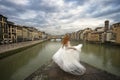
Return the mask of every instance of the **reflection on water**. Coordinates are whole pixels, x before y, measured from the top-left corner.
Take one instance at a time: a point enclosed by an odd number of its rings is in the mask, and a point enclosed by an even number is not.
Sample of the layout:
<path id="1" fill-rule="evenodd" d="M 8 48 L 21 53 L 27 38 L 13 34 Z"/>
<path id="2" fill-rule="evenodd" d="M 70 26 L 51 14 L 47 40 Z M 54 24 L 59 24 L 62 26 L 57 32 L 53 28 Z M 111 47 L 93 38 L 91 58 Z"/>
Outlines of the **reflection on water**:
<path id="1" fill-rule="evenodd" d="M 22 80 L 29 75 L 39 68 L 42 64 L 44 64 L 50 60 L 52 56 L 60 46 L 60 43 L 58 42 L 46 42 L 42 43 L 30 48 L 16 54 L 8 57 L 4 59 L 0 60 L 0 80 Z"/>
<path id="2" fill-rule="evenodd" d="M 48 41 L 43 43 L 42 43 L 25 50 L 14 55 L 8 57 L 4 59 L 0 60 L 0 80 L 22 80 L 39 68 L 42 64 L 44 64 L 50 60 L 51 60 L 52 55 L 58 50 L 61 45 L 60 42 L 52 42 Z M 99 68 L 107 71 L 120 76 L 120 57 L 120 48 L 118 47 L 113 46 L 109 46 L 93 44 L 84 43 L 82 49 L 82 53 L 80 55 L 81 60 L 89 64 Z M 80 43 L 81 42 L 73 41 L 75 42 L 70 42 L 74 45 L 76 45 Z"/>
<path id="3" fill-rule="evenodd" d="M 62 40 L 60 39 L 50 39 L 50 41 L 56 41 L 60 42 Z"/>
<path id="4" fill-rule="evenodd" d="M 120 47 L 115 46 L 105 45 L 94 44 L 84 43 L 83 47 L 82 48 L 82 53 L 80 54 L 81 60 L 94 66 L 107 71 L 109 72 L 120 76 Z"/>

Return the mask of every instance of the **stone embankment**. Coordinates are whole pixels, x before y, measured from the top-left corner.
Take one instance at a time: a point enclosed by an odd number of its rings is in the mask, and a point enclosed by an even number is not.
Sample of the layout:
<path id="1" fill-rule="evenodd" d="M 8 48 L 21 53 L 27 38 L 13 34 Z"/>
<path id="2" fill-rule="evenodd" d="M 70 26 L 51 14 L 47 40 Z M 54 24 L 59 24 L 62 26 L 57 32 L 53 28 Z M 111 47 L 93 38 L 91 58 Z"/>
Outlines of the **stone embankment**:
<path id="1" fill-rule="evenodd" d="M 44 41 L 47 41 L 45 40 L 37 40 L 35 41 L 20 42 L 18 43 L 8 44 L 0 45 L 0 59 L 4 58 L 5 57 L 13 54 L 23 50 L 31 46 L 33 46 Z"/>
<path id="2" fill-rule="evenodd" d="M 113 75 L 105 71 L 103 71 L 87 64 L 82 62 L 81 61 L 82 65 L 84 65 L 86 68 L 86 73 L 84 75 L 78 76 L 67 73 L 62 70 L 53 62 L 50 62 L 42 66 L 36 71 L 25 79 L 26 80 L 120 80 L 120 77 L 118 76 Z"/>

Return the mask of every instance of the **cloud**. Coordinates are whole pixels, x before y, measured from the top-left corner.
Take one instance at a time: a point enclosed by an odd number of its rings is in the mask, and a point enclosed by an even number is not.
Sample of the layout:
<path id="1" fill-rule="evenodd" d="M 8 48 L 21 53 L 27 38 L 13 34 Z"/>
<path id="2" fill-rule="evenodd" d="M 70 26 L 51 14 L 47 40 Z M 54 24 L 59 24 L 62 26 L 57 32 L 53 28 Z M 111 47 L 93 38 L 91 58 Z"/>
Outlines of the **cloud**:
<path id="1" fill-rule="evenodd" d="M 73 3 L 75 5 L 83 5 L 85 3 L 87 3 L 85 2 L 90 0 L 65 0 L 66 3 Z"/>
<path id="2" fill-rule="evenodd" d="M 94 17 L 100 17 L 110 15 L 114 13 L 119 13 L 120 11 L 120 5 L 118 5 L 120 2 L 119 0 L 105 0 L 107 1 L 101 0 L 96 0 L 98 1 L 94 0 L 91 0 L 87 5 L 90 7 L 86 7 L 86 14 L 87 12 L 90 13 L 89 16 Z"/>
<path id="3" fill-rule="evenodd" d="M 1 1 L 0 2 L 0 13 L 8 17 L 8 20 L 10 20 L 18 24 L 29 26 L 37 27 L 39 29 L 44 31 L 48 33 L 55 34 L 63 34 L 67 32 L 72 32 L 89 27 L 93 29 L 96 27 L 100 26 L 104 26 L 104 21 L 107 20 L 105 19 L 110 20 L 111 24 L 120 21 L 120 18 L 117 16 L 120 16 L 120 0 L 3 0 Z"/>
<path id="4" fill-rule="evenodd" d="M 7 0 L 7 1 L 17 5 L 28 5 L 29 4 L 29 0 Z"/>
<path id="5" fill-rule="evenodd" d="M 25 19 L 31 19 L 36 18 L 37 14 L 37 12 L 31 10 L 27 10 L 29 11 L 24 12 L 21 14 L 22 13 L 18 14 L 18 16 L 19 18 L 24 20 Z"/>

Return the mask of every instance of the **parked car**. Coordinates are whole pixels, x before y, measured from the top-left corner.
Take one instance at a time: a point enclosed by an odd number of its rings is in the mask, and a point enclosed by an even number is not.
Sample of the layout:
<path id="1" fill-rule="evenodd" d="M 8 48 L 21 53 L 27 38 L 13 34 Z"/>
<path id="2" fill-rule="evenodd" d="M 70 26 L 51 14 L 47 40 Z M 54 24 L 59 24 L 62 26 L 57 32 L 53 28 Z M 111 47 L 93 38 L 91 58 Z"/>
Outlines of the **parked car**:
<path id="1" fill-rule="evenodd" d="M 4 43 L 7 44 L 10 42 L 8 40 L 4 40 Z"/>
<path id="2" fill-rule="evenodd" d="M 4 44 L 4 41 L 1 41 L 0 44 Z"/>
<path id="3" fill-rule="evenodd" d="M 9 43 L 12 43 L 12 40 L 9 40 Z"/>

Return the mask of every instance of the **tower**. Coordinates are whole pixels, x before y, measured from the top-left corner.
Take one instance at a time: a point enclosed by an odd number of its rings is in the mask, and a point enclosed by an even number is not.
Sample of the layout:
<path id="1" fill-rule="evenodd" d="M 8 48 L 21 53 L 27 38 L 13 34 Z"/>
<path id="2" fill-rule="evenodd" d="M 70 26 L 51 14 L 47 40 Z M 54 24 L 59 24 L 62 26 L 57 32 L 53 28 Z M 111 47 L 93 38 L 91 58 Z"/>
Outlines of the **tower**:
<path id="1" fill-rule="evenodd" d="M 105 23 L 104 28 L 105 26 L 105 30 L 106 32 L 109 28 L 109 20 L 106 20 Z"/>

